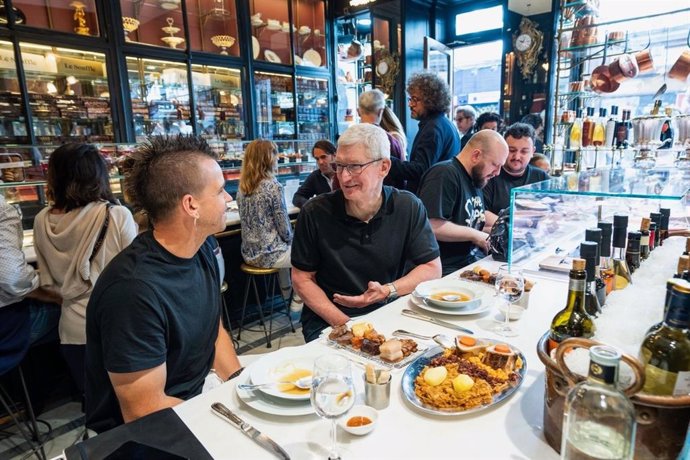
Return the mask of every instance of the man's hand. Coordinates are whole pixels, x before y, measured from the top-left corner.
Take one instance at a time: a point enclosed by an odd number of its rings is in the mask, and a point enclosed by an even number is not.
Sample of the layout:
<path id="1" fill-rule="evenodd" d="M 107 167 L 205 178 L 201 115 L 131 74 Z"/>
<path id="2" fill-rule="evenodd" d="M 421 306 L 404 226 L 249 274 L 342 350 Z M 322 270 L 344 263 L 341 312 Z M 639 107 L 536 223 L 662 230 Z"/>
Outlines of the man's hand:
<path id="1" fill-rule="evenodd" d="M 355 296 L 347 296 L 335 293 L 333 297 L 333 301 L 344 306 L 354 308 L 360 308 L 365 307 L 377 302 L 384 301 L 388 296 L 389 292 L 389 288 L 380 284 L 379 282 L 373 281 L 368 282 L 368 289 L 362 294 Z"/>
<path id="2" fill-rule="evenodd" d="M 473 235 L 472 242 L 486 254 L 489 252 L 489 248 L 488 235 L 482 231 L 476 230 Z"/>

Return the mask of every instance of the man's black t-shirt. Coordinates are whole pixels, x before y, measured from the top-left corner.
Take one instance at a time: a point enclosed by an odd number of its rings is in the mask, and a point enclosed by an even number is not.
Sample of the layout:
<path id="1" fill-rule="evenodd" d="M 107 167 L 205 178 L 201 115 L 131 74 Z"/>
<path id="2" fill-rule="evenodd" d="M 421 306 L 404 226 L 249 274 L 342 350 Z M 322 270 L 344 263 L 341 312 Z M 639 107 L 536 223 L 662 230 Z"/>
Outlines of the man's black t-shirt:
<path id="1" fill-rule="evenodd" d="M 99 433 L 123 423 L 119 403 L 107 373 L 129 373 L 153 368 L 165 363 L 167 375 L 165 389 L 166 395 L 186 400 L 200 393 L 205 379 L 213 363 L 220 316 L 220 283 L 217 262 L 212 249 L 218 244 L 210 236 L 193 258 L 187 259 L 176 257 L 161 246 L 150 231 L 140 235 L 110 262 L 97 281 L 87 307 L 86 394 L 86 425 Z"/>
<path id="2" fill-rule="evenodd" d="M 456 224 L 480 230 L 484 227 L 485 220 L 482 190 L 474 186 L 470 176 L 457 158 L 434 165 L 423 177 L 419 192 L 419 196 L 427 210 L 429 219 L 440 219 L 449 221 Z M 473 262 L 482 255 L 480 250 L 471 242 L 447 242 L 439 241 L 444 276 Z"/>
<path id="3" fill-rule="evenodd" d="M 510 203 L 510 194 L 512 188 L 543 181 L 549 179 L 548 174 L 542 170 L 529 164 L 521 176 L 513 176 L 509 174 L 502 168 L 500 174 L 490 180 L 483 190 L 485 208 L 497 215 L 503 209 L 509 207 Z"/>
<path id="4" fill-rule="evenodd" d="M 383 186 L 383 202 L 377 214 L 367 223 L 346 214 L 345 199 L 341 190 L 318 196 L 306 203 L 299 215 L 293 240 L 291 257 L 293 266 L 303 271 L 316 273 L 316 282 L 330 300 L 335 293 L 347 295 L 359 295 L 366 291 L 370 280 L 386 284 L 404 276 L 407 261 L 416 266 L 429 262 L 440 255 L 422 203 L 411 193 L 388 186 Z M 306 307 L 302 313 L 303 333 L 309 338 L 328 325 Z M 380 307 L 382 302 L 363 308 L 338 307 L 349 316 L 359 316 Z"/>

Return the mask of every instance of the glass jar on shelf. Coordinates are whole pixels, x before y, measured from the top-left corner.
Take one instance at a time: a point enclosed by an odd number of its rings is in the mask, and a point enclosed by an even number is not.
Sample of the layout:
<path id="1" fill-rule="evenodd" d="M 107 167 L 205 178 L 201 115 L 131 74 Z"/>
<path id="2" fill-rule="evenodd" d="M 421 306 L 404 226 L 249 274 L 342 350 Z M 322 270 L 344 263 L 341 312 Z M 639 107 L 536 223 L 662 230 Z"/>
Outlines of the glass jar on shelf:
<path id="1" fill-rule="evenodd" d="M 191 115 L 189 101 L 189 89 L 186 66 L 180 63 L 138 58 L 126 57 L 135 135 L 138 142 L 143 141 L 147 136 L 158 135 L 192 134 Z"/>

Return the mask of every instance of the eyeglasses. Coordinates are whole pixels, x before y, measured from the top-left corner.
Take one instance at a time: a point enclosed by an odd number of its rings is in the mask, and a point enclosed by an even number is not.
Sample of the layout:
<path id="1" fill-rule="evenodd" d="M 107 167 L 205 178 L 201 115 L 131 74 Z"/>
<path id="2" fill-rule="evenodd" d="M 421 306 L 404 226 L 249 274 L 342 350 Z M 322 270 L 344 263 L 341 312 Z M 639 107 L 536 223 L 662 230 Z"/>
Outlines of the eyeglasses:
<path id="1" fill-rule="evenodd" d="M 418 98 L 415 96 L 408 96 L 407 101 L 408 99 L 408 103 L 416 104 L 420 102 L 423 99 Z"/>
<path id="2" fill-rule="evenodd" d="M 360 175 L 365 168 L 371 164 L 383 160 L 380 158 L 365 163 L 355 164 L 348 164 L 332 163 L 332 167 L 337 173 L 342 174 L 345 169 L 351 175 Z"/>

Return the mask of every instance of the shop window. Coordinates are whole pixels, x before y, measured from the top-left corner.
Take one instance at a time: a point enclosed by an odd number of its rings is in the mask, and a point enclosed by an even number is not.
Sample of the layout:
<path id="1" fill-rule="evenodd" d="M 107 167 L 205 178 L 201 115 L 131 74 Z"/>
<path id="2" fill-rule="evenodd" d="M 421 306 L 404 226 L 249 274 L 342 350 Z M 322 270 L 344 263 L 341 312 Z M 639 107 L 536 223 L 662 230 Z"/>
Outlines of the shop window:
<path id="1" fill-rule="evenodd" d="M 245 133 L 243 114 L 243 102 L 241 86 L 241 75 L 239 70 L 203 65 L 192 65 L 192 81 L 197 111 L 197 125 L 200 133 L 204 138 L 221 140 L 236 139 L 244 139 Z"/>
<path id="2" fill-rule="evenodd" d="M 123 26 L 126 41 L 166 47 L 183 50 L 188 46 L 184 36 L 184 19 L 181 8 L 181 0 L 142 0 L 138 1 L 120 0 Z"/>
<path id="3" fill-rule="evenodd" d="M 471 34 L 498 29 L 502 29 L 503 25 L 503 5 L 498 5 L 493 7 L 474 10 L 472 11 L 460 13 L 455 16 L 455 35 L 462 35 Z"/>
<path id="4" fill-rule="evenodd" d="M 98 53 L 26 43 L 21 43 L 20 47 L 25 74 L 30 106 L 33 122 L 33 131 L 37 141 L 42 144 L 59 144 L 65 142 L 110 142 L 114 141 L 109 89 L 107 80 L 105 55 Z"/>
<path id="5" fill-rule="evenodd" d="M 95 0 L 55 1 L 43 0 L 39 1 L 15 0 L 11 3 L 15 9 L 15 16 L 19 19 L 17 23 L 23 25 L 89 36 L 99 36 L 99 31 Z"/>
<path id="6" fill-rule="evenodd" d="M 501 62 L 503 54 L 503 44 L 501 40 L 491 42 L 460 47 L 453 50 L 454 54 L 454 88 L 453 107 L 470 104 L 479 112 L 490 111 L 500 113 L 499 106 L 501 91 Z"/>
<path id="7" fill-rule="evenodd" d="M 240 50 L 237 42 L 238 34 L 237 14 L 234 0 L 202 0 L 198 1 L 187 2 L 187 18 L 189 26 L 190 40 L 190 46 L 192 50 L 204 51 L 223 55 L 240 56 Z"/>
<path id="8" fill-rule="evenodd" d="M 160 135 L 193 134 L 189 101 L 189 88 L 186 65 L 174 62 L 126 57 L 131 100 L 133 121 L 137 142 L 143 141 L 147 136 Z"/>

